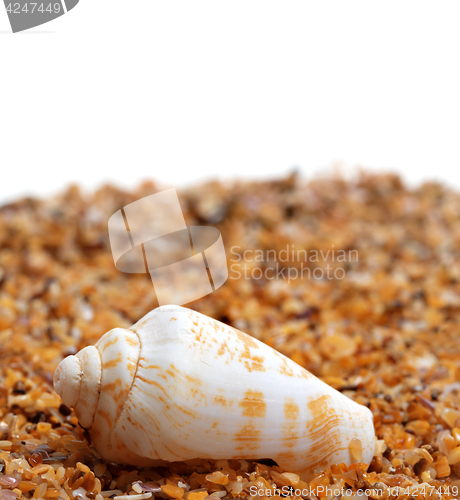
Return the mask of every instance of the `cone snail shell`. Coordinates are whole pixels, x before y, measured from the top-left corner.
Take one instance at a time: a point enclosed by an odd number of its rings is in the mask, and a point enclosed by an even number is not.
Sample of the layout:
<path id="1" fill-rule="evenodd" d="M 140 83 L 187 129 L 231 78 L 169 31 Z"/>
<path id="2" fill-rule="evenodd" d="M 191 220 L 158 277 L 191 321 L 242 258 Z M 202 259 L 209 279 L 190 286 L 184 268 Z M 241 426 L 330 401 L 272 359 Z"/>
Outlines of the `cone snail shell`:
<path id="1" fill-rule="evenodd" d="M 318 379 L 294 362 L 263 343 L 233 328 L 194 311 L 178 306 L 162 306 L 152 311 L 129 329 L 116 328 L 105 334 L 94 346 L 86 347 L 76 355 L 65 358 L 57 368 L 54 377 L 55 389 L 66 405 L 74 408 L 82 426 L 88 430 L 93 444 L 106 461 L 143 466 L 156 466 L 160 461 L 180 461 L 197 458 L 222 459 L 254 459 L 271 458 L 284 468 L 310 478 L 316 470 L 341 461 L 347 464 L 356 461 L 350 451 L 351 440 L 360 440 L 362 448 L 362 462 L 369 463 L 374 455 L 375 439 L 372 415 L 369 409 L 354 402 Z"/>

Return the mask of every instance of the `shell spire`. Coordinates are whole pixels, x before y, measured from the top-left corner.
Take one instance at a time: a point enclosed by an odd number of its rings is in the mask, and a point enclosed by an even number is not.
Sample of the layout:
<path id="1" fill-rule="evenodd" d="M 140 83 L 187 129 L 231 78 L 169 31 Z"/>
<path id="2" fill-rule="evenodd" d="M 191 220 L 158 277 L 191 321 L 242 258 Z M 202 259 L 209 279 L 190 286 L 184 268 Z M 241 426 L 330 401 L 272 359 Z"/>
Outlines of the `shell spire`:
<path id="1" fill-rule="evenodd" d="M 55 373 L 55 390 L 74 408 L 83 426 L 87 428 L 98 451 L 108 461 L 138 465 L 154 465 L 162 461 L 180 461 L 197 458 L 220 459 L 273 459 L 282 467 L 299 473 L 306 479 L 316 471 L 334 463 L 370 462 L 374 453 L 375 439 L 372 415 L 369 409 L 356 403 L 318 379 L 294 362 L 263 343 L 233 328 L 194 311 L 178 306 L 162 306 L 152 311 L 129 329 L 115 329 L 103 336 L 95 346 L 84 349 L 74 357 L 65 358 Z M 88 355 L 80 356 L 89 348 Z"/>
<path id="2" fill-rule="evenodd" d="M 79 416 L 80 424 L 85 428 L 91 427 L 98 403 L 100 390 L 101 368 L 101 359 L 98 350 L 93 346 L 88 346 L 75 355 L 68 356 L 58 366 L 54 374 L 54 387 L 66 406 L 73 407 Z"/>
<path id="3" fill-rule="evenodd" d="M 73 408 L 78 402 L 81 389 L 81 379 L 82 375 L 79 357 L 71 355 L 64 359 L 59 365 L 55 372 L 53 381 L 55 390 L 60 396 L 65 405 Z"/>

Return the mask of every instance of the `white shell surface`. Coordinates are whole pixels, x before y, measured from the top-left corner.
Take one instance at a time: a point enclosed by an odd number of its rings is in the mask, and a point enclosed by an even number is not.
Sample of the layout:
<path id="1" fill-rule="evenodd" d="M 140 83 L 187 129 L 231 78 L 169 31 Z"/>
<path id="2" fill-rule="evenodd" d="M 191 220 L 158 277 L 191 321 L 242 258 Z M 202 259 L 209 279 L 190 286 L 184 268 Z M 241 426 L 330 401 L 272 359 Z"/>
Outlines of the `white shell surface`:
<path id="1" fill-rule="evenodd" d="M 104 336 L 97 345 L 102 357 L 102 377 L 101 394 L 91 435 L 104 449 L 99 451 L 104 458 L 117 462 L 141 464 L 142 459 L 176 461 L 197 458 L 271 458 L 282 466 L 305 476 L 332 463 L 351 462 L 348 445 L 353 438 L 361 440 L 363 448 L 362 461 L 369 463 L 374 453 L 375 438 L 371 412 L 322 382 L 307 371 L 270 347 L 239 331 L 196 312 L 177 306 L 162 306 L 148 314 L 131 328 L 134 335 L 129 337 L 133 350 L 120 356 L 120 348 L 115 343 L 116 329 Z M 110 393 L 119 378 L 126 395 L 122 404 Z"/>
<path id="2" fill-rule="evenodd" d="M 88 429 L 94 445 L 103 458 L 109 461 L 138 465 L 148 465 L 150 460 L 142 459 L 131 452 L 119 438 L 117 433 L 120 416 L 123 411 L 136 375 L 137 366 L 140 355 L 140 343 L 138 335 L 129 330 L 117 328 L 105 334 L 95 346 L 99 352 L 101 363 L 101 373 L 100 392 L 92 426 Z"/>
<path id="3" fill-rule="evenodd" d="M 93 346 L 88 346 L 80 351 L 76 356 L 79 360 L 81 373 L 81 384 L 77 403 L 74 406 L 76 412 L 79 416 L 79 421 L 82 427 L 89 428 L 92 426 L 99 398 L 101 379 L 101 359 L 97 348 Z"/>
<path id="4" fill-rule="evenodd" d="M 65 358 L 59 365 L 55 371 L 53 379 L 53 384 L 56 391 L 58 393 L 65 404 L 70 407 L 74 407 L 77 403 L 79 398 L 81 386 L 81 379 L 82 373 L 80 359 L 72 355 Z"/>

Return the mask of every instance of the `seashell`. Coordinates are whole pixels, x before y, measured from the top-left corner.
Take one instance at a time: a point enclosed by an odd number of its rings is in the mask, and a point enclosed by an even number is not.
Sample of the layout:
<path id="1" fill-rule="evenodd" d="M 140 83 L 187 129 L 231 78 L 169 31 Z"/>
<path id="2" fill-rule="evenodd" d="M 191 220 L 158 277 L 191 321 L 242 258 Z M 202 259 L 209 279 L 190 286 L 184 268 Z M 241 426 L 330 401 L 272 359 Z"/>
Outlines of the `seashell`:
<path id="1" fill-rule="evenodd" d="M 87 429 L 98 452 L 106 461 L 143 466 L 154 466 L 164 461 L 182 461 L 192 459 L 273 459 L 282 467 L 308 478 L 317 470 L 339 462 L 349 464 L 356 460 L 357 439 L 361 461 L 369 463 L 374 455 L 375 438 L 372 414 L 369 409 L 354 402 L 318 379 L 293 361 L 261 342 L 233 328 L 194 311 L 178 306 L 162 306 L 152 311 L 129 329 L 116 328 L 108 332 L 93 346 L 86 347 L 75 356 L 69 356 L 60 363 L 54 375 L 54 388 L 67 406 L 73 407 L 82 426 Z"/>

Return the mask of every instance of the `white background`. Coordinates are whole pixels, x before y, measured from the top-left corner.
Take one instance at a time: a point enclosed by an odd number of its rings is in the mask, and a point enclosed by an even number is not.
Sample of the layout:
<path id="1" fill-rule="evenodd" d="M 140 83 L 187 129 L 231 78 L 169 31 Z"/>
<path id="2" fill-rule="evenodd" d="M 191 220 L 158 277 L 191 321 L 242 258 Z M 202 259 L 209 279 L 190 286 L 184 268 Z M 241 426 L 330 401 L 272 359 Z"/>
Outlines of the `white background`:
<path id="1" fill-rule="evenodd" d="M 108 178 L 127 188 L 150 176 L 174 187 L 208 178 L 262 177 L 282 174 L 297 165 L 307 176 L 317 173 L 339 160 L 348 164 L 400 171 L 411 184 L 426 179 L 439 179 L 454 186 L 460 187 L 460 28 L 460 1 L 294 1 L 233 1 L 81 0 L 79 5 L 64 17 L 26 33 L 11 35 L 5 9 L 0 4 L 0 201 L 11 200 L 21 194 L 48 194 L 76 180 L 90 189 Z"/>

